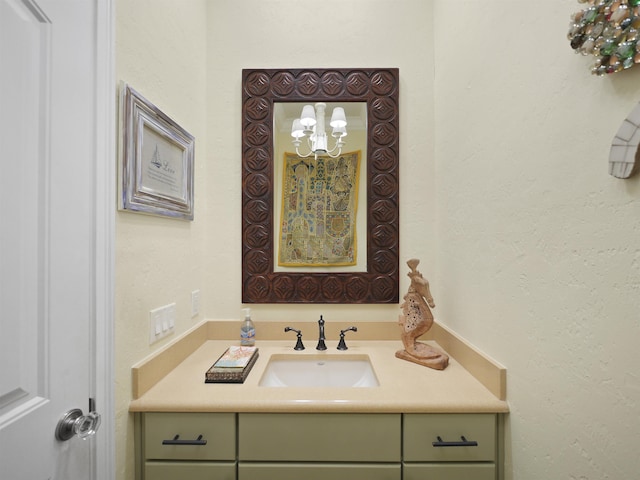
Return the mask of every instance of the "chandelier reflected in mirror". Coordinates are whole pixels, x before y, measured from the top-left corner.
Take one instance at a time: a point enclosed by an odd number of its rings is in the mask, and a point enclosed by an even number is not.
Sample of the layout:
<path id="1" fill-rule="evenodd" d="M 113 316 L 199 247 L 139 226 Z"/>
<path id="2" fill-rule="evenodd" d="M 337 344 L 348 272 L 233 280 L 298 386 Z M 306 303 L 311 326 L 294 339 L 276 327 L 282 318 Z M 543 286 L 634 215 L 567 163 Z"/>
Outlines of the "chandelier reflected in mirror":
<path id="1" fill-rule="evenodd" d="M 328 155 L 333 158 L 337 157 L 341 154 L 342 148 L 345 144 L 344 139 L 347 135 L 346 127 L 347 123 L 345 113 L 343 107 L 334 107 L 329 124 L 332 128 L 331 136 L 336 140 L 333 148 L 329 148 L 329 141 L 325 126 L 325 113 L 326 103 L 319 102 L 314 105 L 305 105 L 302 110 L 301 116 L 293 121 L 292 126 L 291 134 L 297 155 L 302 158 L 304 158 L 314 155 L 316 159 L 318 155 Z M 307 137 L 307 146 L 309 151 L 305 153 L 301 152 L 302 139 Z"/>

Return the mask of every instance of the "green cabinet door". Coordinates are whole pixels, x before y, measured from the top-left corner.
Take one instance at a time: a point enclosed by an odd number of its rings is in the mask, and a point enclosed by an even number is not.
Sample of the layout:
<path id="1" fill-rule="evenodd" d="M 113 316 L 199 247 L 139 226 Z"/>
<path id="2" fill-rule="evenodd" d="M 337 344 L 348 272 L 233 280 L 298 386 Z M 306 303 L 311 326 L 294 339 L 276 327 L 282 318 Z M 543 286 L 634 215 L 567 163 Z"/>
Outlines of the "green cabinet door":
<path id="1" fill-rule="evenodd" d="M 238 468 L 238 480 L 370 480 L 402 480 L 401 464 L 364 464 L 298 463 L 241 463 Z"/>
<path id="2" fill-rule="evenodd" d="M 234 413 L 158 413 L 143 413 L 142 422 L 142 430 L 144 446 L 144 460 L 236 460 L 236 418 Z"/>
<path id="3" fill-rule="evenodd" d="M 404 464 L 403 469 L 403 480 L 496 480 L 496 471 L 494 463 L 477 464 L 475 463 L 461 464 L 432 463 L 434 464 Z"/>
<path id="4" fill-rule="evenodd" d="M 497 436 L 497 422 L 495 414 L 404 414 L 403 419 L 403 460 L 410 462 L 485 462 L 493 462 L 496 458 Z M 459 442 L 465 444 L 469 442 L 469 446 L 450 446 Z"/>
<path id="5" fill-rule="evenodd" d="M 236 480 L 236 467 L 235 462 L 169 462 L 160 461 L 156 462 L 146 462 L 144 469 L 144 480 Z"/>
<path id="6" fill-rule="evenodd" d="M 270 461 L 349 462 L 401 462 L 401 414 L 323 413 L 239 413 L 238 418 L 238 458 L 242 461 Z"/>

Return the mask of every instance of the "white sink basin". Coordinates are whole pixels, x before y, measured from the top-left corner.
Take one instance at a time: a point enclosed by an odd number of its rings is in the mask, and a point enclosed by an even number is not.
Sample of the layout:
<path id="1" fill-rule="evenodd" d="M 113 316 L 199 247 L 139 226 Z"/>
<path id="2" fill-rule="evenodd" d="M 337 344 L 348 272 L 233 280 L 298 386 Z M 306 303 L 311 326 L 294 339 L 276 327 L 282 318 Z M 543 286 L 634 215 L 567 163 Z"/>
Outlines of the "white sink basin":
<path id="1" fill-rule="evenodd" d="M 274 354 L 270 358 L 266 368 L 259 382 L 259 386 L 274 387 L 374 387 L 379 385 L 378 381 L 370 362 L 368 355 L 351 354 L 337 355 L 307 355 L 285 354 Z"/>

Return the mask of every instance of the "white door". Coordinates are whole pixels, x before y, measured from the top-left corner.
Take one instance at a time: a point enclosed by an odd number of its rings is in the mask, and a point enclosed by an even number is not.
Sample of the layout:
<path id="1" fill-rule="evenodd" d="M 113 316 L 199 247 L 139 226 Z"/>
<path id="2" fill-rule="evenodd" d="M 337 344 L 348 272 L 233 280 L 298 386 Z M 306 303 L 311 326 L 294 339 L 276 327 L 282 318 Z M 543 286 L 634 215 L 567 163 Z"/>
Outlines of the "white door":
<path id="1" fill-rule="evenodd" d="M 4 480 L 78 480 L 104 478 L 112 463 L 107 458 L 110 448 L 100 443 L 108 441 L 111 409 L 108 379 L 98 377 L 110 373 L 108 351 L 110 339 L 98 335 L 111 321 L 104 316 L 109 307 L 109 241 L 98 236 L 111 235 L 105 204 L 110 197 L 99 178 L 101 159 L 98 146 L 111 153 L 113 149 L 97 129 L 109 115 L 105 110 L 102 95 L 107 83 L 101 75 L 105 68 L 95 64 L 102 61 L 100 31 L 104 26 L 104 12 L 100 12 L 99 0 L 0 0 L 0 477 Z M 76 436 L 64 442 L 56 437 L 56 426 L 65 412 L 76 409 L 89 414 L 90 398 L 97 401 L 97 410 L 109 413 L 102 423 L 108 433 L 82 439 Z"/>

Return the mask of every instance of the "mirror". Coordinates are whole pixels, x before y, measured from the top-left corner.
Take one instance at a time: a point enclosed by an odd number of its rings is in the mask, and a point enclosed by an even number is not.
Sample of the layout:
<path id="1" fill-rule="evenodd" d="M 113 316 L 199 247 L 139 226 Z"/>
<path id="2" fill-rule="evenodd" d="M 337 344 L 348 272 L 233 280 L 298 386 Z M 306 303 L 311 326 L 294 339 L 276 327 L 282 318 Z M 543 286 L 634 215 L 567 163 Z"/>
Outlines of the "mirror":
<path id="1" fill-rule="evenodd" d="M 274 230 L 274 271 L 307 272 L 366 272 L 367 207 L 366 186 L 367 102 L 323 103 L 325 109 L 326 153 L 320 153 L 317 158 L 312 152 L 312 133 L 296 141 L 292 136 L 292 124 L 299 118 L 304 107 L 312 104 L 301 102 L 274 102 Z M 336 108 L 345 113 L 346 125 L 341 127 L 339 137 L 331 135 L 333 129 L 328 122 Z M 286 201 L 285 197 L 285 181 L 290 185 Z M 299 224 L 306 228 L 294 228 Z"/>
<path id="2" fill-rule="evenodd" d="M 398 176 L 399 158 L 398 69 L 244 69 L 242 76 L 242 303 L 399 303 L 399 229 Z M 278 272 L 275 267 L 276 241 L 274 230 L 279 214 L 274 212 L 275 198 L 282 194 L 276 190 L 276 164 L 274 160 L 275 112 L 277 103 L 310 102 L 342 103 L 362 102 L 366 104 L 366 150 L 362 165 L 366 165 L 365 183 L 359 195 L 366 195 L 366 237 L 366 264 L 356 271 L 333 268 L 299 267 Z"/>

